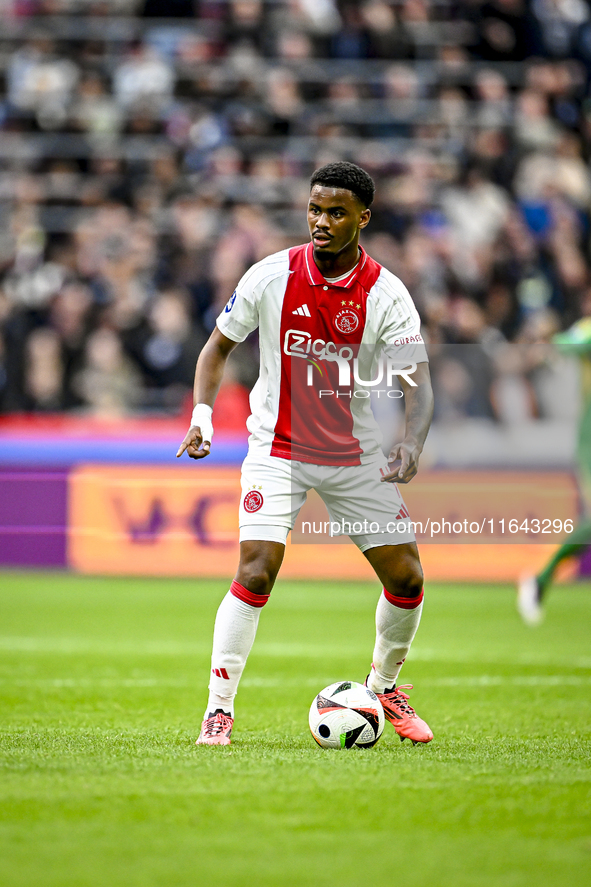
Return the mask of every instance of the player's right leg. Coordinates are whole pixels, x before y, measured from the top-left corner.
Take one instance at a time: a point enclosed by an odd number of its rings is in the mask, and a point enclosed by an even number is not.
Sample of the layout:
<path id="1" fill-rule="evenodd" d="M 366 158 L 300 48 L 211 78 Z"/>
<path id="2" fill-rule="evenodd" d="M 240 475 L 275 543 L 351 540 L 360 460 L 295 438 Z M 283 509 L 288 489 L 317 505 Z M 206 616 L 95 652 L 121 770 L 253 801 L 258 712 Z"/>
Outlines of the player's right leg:
<path id="1" fill-rule="evenodd" d="M 293 464 L 288 460 L 249 453 L 242 466 L 242 494 L 239 517 L 240 527 L 240 563 L 234 582 L 220 605 L 215 622 L 208 704 L 197 744 L 229 744 L 234 720 L 234 700 L 245 665 L 254 641 L 262 608 L 267 602 L 282 562 L 288 533 L 305 498 L 306 481 L 294 476 Z"/>
<path id="2" fill-rule="evenodd" d="M 285 545 L 279 542 L 256 540 L 240 542 L 240 562 L 236 577 L 218 609 L 215 621 L 208 703 L 197 744 L 218 745 L 229 745 L 234 719 L 234 700 L 245 665 L 256 635 L 261 609 L 267 602 L 284 556 Z"/>

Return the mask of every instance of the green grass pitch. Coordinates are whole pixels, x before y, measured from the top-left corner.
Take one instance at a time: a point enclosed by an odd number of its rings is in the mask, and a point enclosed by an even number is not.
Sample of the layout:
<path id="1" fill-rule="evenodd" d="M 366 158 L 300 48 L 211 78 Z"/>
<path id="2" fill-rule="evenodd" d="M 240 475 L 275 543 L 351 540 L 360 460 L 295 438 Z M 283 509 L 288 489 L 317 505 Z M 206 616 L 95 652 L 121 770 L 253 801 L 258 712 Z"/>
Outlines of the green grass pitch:
<path id="1" fill-rule="evenodd" d="M 238 695 L 235 737 L 229 749 L 194 746 L 205 704 L 213 617 L 228 584 L 221 581 L 84 578 L 71 575 L 5 573 L 0 575 L 0 682 L 1 694 L 0 883 L 5 887 L 313 887 L 391 887 L 568 887 L 591 885 L 590 751 L 591 719 L 591 595 L 588 587 L 559 587 L 549 597 L 546 622 L 535 631 L 522 626 L 514 610 L 514 592 L 507 586 L 429 586 L 422 626 L 400 679 L 416 685 L 410 699 L 435 732 L 430 746 L 402 745 L 389 724 L 374 750 L 319 750 L 308 733 L 307 712 L 315 693 L 336 679 L 364 680 L 371 655 L 377 585 L 279 581 L 261 619 L 259 634 Z"/>

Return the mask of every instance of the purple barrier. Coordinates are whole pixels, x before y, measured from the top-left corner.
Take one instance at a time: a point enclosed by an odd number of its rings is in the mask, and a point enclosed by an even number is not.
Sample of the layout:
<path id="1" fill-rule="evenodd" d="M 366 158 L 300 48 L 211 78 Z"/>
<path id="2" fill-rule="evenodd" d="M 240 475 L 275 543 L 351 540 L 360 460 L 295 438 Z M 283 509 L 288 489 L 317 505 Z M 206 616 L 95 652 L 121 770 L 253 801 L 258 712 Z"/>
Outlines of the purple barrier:
<path id="1" fill-rule="evenodd" d="M 13 435 L 0 437 L 0 468 L 7 464 L 13 467 L 35 465 L 42 470 L 46 468 L 61 469 L 80 463 L 105 464 L 152 464 L 183 465 L 184 461 L 176 460 L 175 455 L 180 441 L 184 435 L 184 430 L 181 436 L 160 439 L 142 438 L 141 447 L 136 439 L 86 437 L 70 438 L 63 435 L 43 433 L 43 446 L 39 447 L 39 437 L 30 435 L 24 436 Z M 208 459 L 208 464 L 225 465 L 239 464 L 245 457 L 247 448 L 246 435 L 231 437 L 220 435 L 216 439 L 211 455 Z"/>
<path id="2" fill-rule="evenodd" d="M 0 466 L 0 564 L 11 566 L 38 566 L 63 567 L 67 566 L 66 551 L 67 519 L 67 471 L 28 469 L 20 467 L 11 468 Z"/>

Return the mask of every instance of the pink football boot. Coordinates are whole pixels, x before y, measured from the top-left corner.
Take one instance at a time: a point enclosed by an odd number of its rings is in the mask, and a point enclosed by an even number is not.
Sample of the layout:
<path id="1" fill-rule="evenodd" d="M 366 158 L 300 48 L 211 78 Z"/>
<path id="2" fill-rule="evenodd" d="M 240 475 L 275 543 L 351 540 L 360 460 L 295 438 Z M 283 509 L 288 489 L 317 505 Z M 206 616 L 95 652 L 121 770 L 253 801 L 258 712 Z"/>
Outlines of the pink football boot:
<path id="1" fill-rule="evenodd" d="M 202 722 L 201 731 L 195 744 L 216 745 L 229 745 L 234 721 L 234 719 L 222 711 L 222 709 L 216 709 L 214 713 L 209 713 L 208 717 Z"/>
<path id="2" fill-rule="evenodd" d="M 403 742 L 408 737 L 415 746 L 418 742 L 427 743 L 433 739 L 433 733 L 427 724 L 416 713 L 408 703 L 409 695 L 402 690 L 413 690 L 413 685 L 403 685 L 381 693 L 377 693 L 378 698 L 382 704 L 386 719 L 390 721 Z"/>

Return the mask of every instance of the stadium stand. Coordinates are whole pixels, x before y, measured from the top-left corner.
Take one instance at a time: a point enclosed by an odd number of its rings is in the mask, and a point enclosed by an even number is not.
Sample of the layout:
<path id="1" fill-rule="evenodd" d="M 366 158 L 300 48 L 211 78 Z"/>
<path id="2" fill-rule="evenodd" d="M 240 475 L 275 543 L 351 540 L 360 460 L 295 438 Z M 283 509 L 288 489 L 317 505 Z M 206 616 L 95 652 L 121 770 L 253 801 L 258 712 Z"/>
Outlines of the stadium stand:
<path id="1" fill-rule="evenodd" d="M 589 266 L 591 14 L 584 0 L 369 0 L 355 3 L 332 0 L 203 0 L 95 0 L 4 0 L 0 10 L 0 414 L 68 412 L 85 416 L 177 415 L 187 408 L 196 356 L 241 273 L 256 259 L 307 238 L 303 213 L 312 169 L 332 159 L 349 159 L 367 168 L 377 181 L 377 198 L 365 247 L 405 281 L 417 303 L 429 342 L 444 347 L 435 374 L 439 422 L 460 417 L 502 424 L 515 416 L 556 420 L 575 406 L 550 396 L 544 360 L 533 356 L 500 374 L 490 352 L 492 345 L 540 343 L 591 310 Z M 242 424 L 256 366 L 256 339 L 237 348 L 226 385 L 233 416 Z"/>

